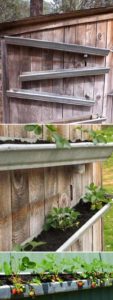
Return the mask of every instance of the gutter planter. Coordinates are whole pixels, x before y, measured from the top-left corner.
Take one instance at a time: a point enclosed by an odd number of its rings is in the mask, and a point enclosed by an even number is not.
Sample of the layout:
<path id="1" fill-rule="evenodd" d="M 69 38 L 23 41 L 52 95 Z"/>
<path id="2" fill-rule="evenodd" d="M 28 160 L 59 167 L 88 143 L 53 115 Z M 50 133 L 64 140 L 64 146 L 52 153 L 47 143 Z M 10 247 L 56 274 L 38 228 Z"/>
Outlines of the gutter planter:
<path id="1" fill-rule="evenodd" d="M 63 148 L 57 148 L 55 144 L 26 144 L 28 145 L 22 144 L 4 144 L 0 145 L 0 171 L 4 170 L 27 169 L 33 168 L 50 167 L 68 165 L 74 165 L 93 162 L 96 161 L 103 161 L 110 157 L 113 151 L 113 143 L 103 144 L 100 143 L 96 145 L 90 142 L 83 142 L 79 143 L 71 143 L 71 149 Z"/>
<path id="2" fill-rule="evenodd" d="M 80 224 L 79 229 L 75 228 L 73 230 L 74 233 L 72 235 L 68 228 L 66 231 L 61 231 L 61 235 L 59 237 L 57 230 L 51 231 L 51 230 L 47 232 L 42 231 L 37 237 L 35 235 L 34 240 L 38 242 L 40 241 L 47 242 L 47 245 L 39 246 L 37 246 L 39 247 L 33 250 L 42 252 L 46 251 L 49 252 L 53 251 L 60 252 L 68 251 L 69 248 L 77 242 L 80 238 L 82 236 L 86 233 L 88 229 L 92 227 L 98 220 L 102 218 L 105 213 L 109 210 L 113 202 L 113 199 L 112 202 L 105 205 L 98 211 L 95 214 L 94 210 L 92 214 L 93 216 L 88 219 L 82 226 L 80 221 Z M 26 246 L 25 251 L 30 251 L 30 248 Z M 69 238 L 66 240 L 67 235 L 67 231 L 69 232 Z M 25 245 L 28 240 L 21 244 L 24 245 Z M 60 245 L 61 241 L 61 238 L 64 242 L 63 241 L 62 245 Z M 30 238 L 29 240 L 30 241 L 34 238 Z M 47 234 L 48 234 L 48 238 L 47 239 Z M 87 211 L 87 206 L 86 209 Z M 61 237 L 62 235 L 62 239 Z M 42 238 L 43 236 L 43 240 Z"/>
<path id="3" fill-rule="evenodd" d="M 102 285 L 99 279 L 96 282 L 96 286 L 95 288 L 92 288 L 92 284 L 91 280 L 76 280 L 65 282 L 57 283 L 59 282 L 49 283 L 42 283 L 41 285 L 33 284 L 26 284 L 25 287 L 25 292 L 20 295 L 12 295 L 12 292 L 11 292 L 14 287 L 15 286 L 11 286 L 5 285 L 1 287 L 0 288 L 0 298 L 1 300 L 10 299 L 18 299 L 29 298 L 27 299 L 37 298 L 38 300 L 39 296 L 47 297 L 45 296 L 52 294 L 55 296 L 57 294 L 61 295 L 60 296 L 60 298 L 64 299 L 63 293 L 65 293 L 65 297 L 70 295 L 71 299 L 73 294 L 75 299 L 78 299 L 79 293 L 80 295 L 82 291 L 89 290 L 89 297 L 85 298 L 86 299 L 91 299 L 91 291 L 94 289 L 98 296 L 99 289 L 103 289 L 103 287 L 106 294 L 107 292 L 107 297 L 109 297 L 109 287 L 111 291 L 111 287 L 113 293 L 113 279 L 110 279 L 108 280 Z M 32 297 L 31 298 L 29 294 L 31 289 L 35 290 L 34 291 L 34 296 Z M 83 286 L 81 287 L 77 286 L 79 281 L 83 282 Z M 106 298 L 101 298 L 101 300 L 104 299 Z M 104 288 L 106 287 L 107 289 Z M 71 295 L 70 293 L 71 291 Z"/>

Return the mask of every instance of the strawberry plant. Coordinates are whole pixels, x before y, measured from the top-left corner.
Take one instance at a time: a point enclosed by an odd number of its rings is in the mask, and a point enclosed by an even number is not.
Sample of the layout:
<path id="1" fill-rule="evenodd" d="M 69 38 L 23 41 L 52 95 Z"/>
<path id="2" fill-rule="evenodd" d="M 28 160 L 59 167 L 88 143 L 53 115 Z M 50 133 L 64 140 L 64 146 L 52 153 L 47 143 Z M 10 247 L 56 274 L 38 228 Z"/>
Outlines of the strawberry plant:
<path id="1" fill-rule="evenodd" d="M 25 245 L 15 244 L 13 246 L 13 251 L 16 251 L 23 252 L 29 247 L 30 247 L 30 251 L 34 251 L 36 247 L 38 247 L 47 243 L 43 242 L 30 241 L 30 242 L 25 243 Z"/>
<path id="2" fill-rule="evenodd" d="M 78 281 L 77 284 L 79 288 L 82 288 L 84 286 L 84 282 L 82 281 Z"/>
<path id="3" fill-rule="evenodd" d="M 47 140 L 50 142 L 55 142 L 57 147 L 60 148 L 70 148 L 70 144 L 67 139 L 66 139 L 57 132 L 57 130 L 54 125 L 45 125 L 47 129 L 47 133 L 48 135 Z M 40 134 L 41 134 L 43 130 L 41 125 L 37 124 L 35 125 L 27 125 L 25 126 L 25 130 L 30 132 L 34 132 L 36 136 L 40 136 Z"/>
<path id="4" fill-rule="evenodd" d="M 65 229 L 70 227 L 77 226 L 79 223 L 77 221 L 78 216 L 80 215 L 79 212 L 75 211 L 71 208 L 67 207 L 63 208 L 53 208 L 52 210 L 45 219 L 44 230 L 48 231 L 48 230 L 52 228 L 56 229 L 65 230 Z"/>
<path id="5" fill-rule="evenodd" d="M 106 143 L 108 142 L 107 135 L 103 132 L 105 131 L 97 130 L 97 131 L 90 129 L 85 129 L 81 127 L 77 127 L 76 129 L 77 129 L 84 133 L 88 133 L 89 139 L 91 141 L 96 145 L 96 144 L 101 143 Z"/>
<path id="6" fill-rule="evenodd" d="M 91 203 L 91 210 L 96 210 L 97 208 L 97 210 L 101 209 L 104 203 L 109 203 L 107 202 L 111 200 L 112 199 L 107 199 L 105 196 L 105 189 L 103 189 L 103 188 L 99 186 L 99 187 L 97 186 L 93 183 L 90 184 L 90 185 L 86 187 L 87 189 L 86 193 L 85 194 L 82 198 L 83 202 L 86 203 Z"/>
<path id="7" fill-rule="evenodd" d="M 33 298 L 35 296 L 35 292 L 33 288 L 31 290 L 30 288 L 29 296 Z"/>
<path id="8" fill-rule="evenodd" d="M 11 279 L 13 280 L 11 280 L 13 285 L 12 292 L 13 295 L 17 294 L 18 295 L 23 294 L 25 290 L 25 286 L 23 285 L 22 280 L 20 277 L 16 275 L 17 276 L 13 276 Z"/>

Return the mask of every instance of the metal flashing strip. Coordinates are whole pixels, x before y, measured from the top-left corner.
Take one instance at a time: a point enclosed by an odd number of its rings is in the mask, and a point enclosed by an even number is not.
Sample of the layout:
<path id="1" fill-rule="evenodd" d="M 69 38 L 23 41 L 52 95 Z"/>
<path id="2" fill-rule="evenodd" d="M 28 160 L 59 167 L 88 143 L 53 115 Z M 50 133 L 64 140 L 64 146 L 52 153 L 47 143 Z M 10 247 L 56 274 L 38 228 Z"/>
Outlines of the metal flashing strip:
<path id="1" fill-rule="evenodd" d="M 39 80 L 54 79 L 64 78 L 79 77 L 89 76 L 93 76 L 98 75 L 96 76 L 103 75 L 109 72 L 110 68 L 102 67 L 100 68 L 94 67 L 90 68 L 69 69 L 51 70 L 44 71 L 26 72 L 21 74 L 19 77 L 22 82 Z"/>
<path id="2" fill-rule="evenodd" d="M 36 47 L 36 48 L 49 49 L 53 50 L 69 52 L 74 53 L 86 54 L 98 56 L 106 56 L 108 55 L 110 50 L 105 48 L 99 48 L 88 46 L 79 45 L 75 44 L 69 44 L 57 42 L 52 42 L 45 40 L 32 39 L 19 37 L 6 36 L 4 37 L 7 44 L 19 46 Z"/>
<path id="3" fill-rule="evenodd" d="M 51 93 L 47 93 L 39 92 L 34 90 L 16 89 L 12 89 L 8 91 L 7 90 L 7 95 L 9 98 L 22 99 L 29 100 L 40 101 L 47 102 L 60 103 L 70 105 L 70 104 L 73 105 L 90 106 L 94 105 L 95 101 L 91 99 L 87 98 L 89 99 L 84 98 L 71 96 L 65 95 L 59 95 Z"/>

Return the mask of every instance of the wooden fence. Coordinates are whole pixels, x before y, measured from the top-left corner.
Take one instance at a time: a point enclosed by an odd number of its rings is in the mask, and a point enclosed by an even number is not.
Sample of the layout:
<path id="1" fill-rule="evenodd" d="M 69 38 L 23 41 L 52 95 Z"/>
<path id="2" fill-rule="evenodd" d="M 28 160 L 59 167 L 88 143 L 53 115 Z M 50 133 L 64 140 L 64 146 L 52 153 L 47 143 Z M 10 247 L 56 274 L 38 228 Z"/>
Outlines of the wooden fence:
<path id="1" fill-rule="evenodd" d="M 87 13 L 86 18 L 82 12 L 80 16 L 75 12 L 59 16 L 41 17 L 36 21 L 35 17 L 32 21 L 15 22 L 15 27 L 9 23 L 9 29 L 6 23 L 0 30 L 0 35 L 12 35 L 14 38 L 7 38 L 2 41 L 3 84 L 4 121 L 8 123 L 16 123 L 43 122 L 63 120 L 79 117 L 82 118 L 89 114 L 93 115 L 97 114 L 101 117 L 105 117 L 109 123 L 113 122 L 113 105 L 112 96 L 107 96 L 113 90 L 113 83 L 112 79 L 113 75 L 113 53 L 108 51 L 112 49 L 113 40 L 112 36 L 113 18 L 113 13 L 104 11 L 99 14 L 97 9 L 93 14 Z M 79 45 L 73 48 L 70 44 Z M 29 73 L 20 77 L 25 72 L 31 72 Z M 82 68 L 82 77 L 79 69 Z M 64 71 L 64 69 L 68 69 L 68 72 Z M 9 93 L 5 92 L 10 89 Z M 43 75 L 40 71 L 44 71 Z M 19 89 L 18 93 L 15 89 Z M 24 93 L 21 89 L 25 89 Z M 42 42 L 45 40 L 45 44 Z M 58 51 L 59 47 L 61 51 Z"/>
<path id="2" fill-rule="evenodd" d="M 92 182 L 98 185 L 101 185 L 101 163 L 95 163 L 91 164 L 86 164 L 85 167 L 84 172 L 81 173 L 78 166 L 66 166 L 35 169 L 27 170 L 5 171 L 0 172 L 0 208 L 1 206 L 0 215 L 0 251 L 11 251 L 14 243 L 21 243 L 34 236 L 35 236 L 41 232 L 45 217 L 50 209 L 54 206 L 64 206 L 68 205 L 72 207 L 78 202 L 85 191 L 85 187 Z M 76 250 L 81 251 L 100 251 L 103 249 L 102 220 L 100 219 L 83 235 L 77 243 L 72 246 L 69 250 L 72 251 Z M 0 125 L 0 136 L 31 137 L 31 133 L 26 133 L 23 125 Z M 66 137 L 72 140 L 81 136 L 80 132 L 71 125 L 59 125 L 58 130 Z M 45 127 L 43 127 L 43 136 L 44 140 L 47 136 L 47 131 Z M 84 138 L 83 133 L 81 138 Z M 86 133 L 84 133 L 84 134 L 86 138 Z"/>
<path id="3" fill-rule="evenodd" d="M 3 109 L 2 96 L 2 68 L 1 55 L 1 42 L 0 45 L 0 123 L 2 123 L 3 119 L 2 120 L 3 116 Z"/>

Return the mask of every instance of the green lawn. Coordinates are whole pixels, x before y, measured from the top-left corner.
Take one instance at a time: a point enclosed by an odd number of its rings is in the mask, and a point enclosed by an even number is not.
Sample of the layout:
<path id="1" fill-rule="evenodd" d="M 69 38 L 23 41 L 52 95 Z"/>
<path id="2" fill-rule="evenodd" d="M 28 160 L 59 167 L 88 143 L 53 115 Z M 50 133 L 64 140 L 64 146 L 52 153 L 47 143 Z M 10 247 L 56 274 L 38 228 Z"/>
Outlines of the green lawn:
<path id="1" fill-rule="evenodd" d="M 113 251 L 113 209 L 112 207 L 108 213 L 107 212 L 104 218 L 104 250 L 107 251 Z M 113 154 L 112 157 L 107 160 L 103 165 L 103 185 L 109 193 L 113 193 Z"/>

